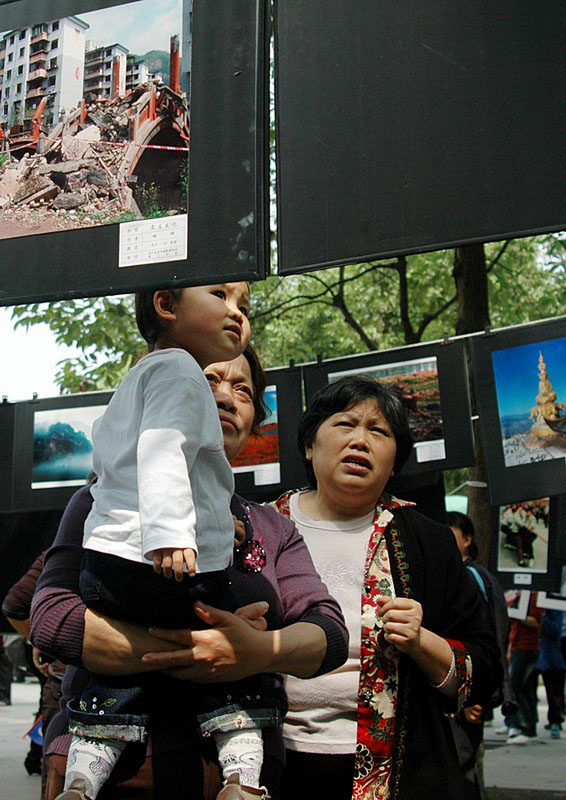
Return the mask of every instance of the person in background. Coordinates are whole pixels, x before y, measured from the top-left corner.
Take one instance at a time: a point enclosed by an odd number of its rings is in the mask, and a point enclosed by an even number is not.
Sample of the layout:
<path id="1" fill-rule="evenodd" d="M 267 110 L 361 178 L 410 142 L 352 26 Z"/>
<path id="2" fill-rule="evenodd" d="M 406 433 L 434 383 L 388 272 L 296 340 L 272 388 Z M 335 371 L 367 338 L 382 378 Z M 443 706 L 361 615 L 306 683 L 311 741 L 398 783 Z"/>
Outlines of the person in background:
<path id="1" fill-rule="evenodd" d="M 320 389 L 312 398 L 298 425 L 298 442 L 311 488 L 282 496 L 274 505 L 295 523 L 305 539 L 319 573 L 342 606 L 350 632 L 349 661 L 330 674 L 305 682 L 286 680 L 290 708 L 283 727 L 288 757 L 282 781 L 283 800 L 373 798 L 403 800 L 461 800 L 470 796 L 458 760 L 446 713 L 454 713 L 465 706 L 487 701 L 500 679 L 499 652 L 471 574 L 464 568 L 450 529 L 419 514 L 412 503 L 393 497 L 386 489 L 411 453 L 413 442 L 402 401 L 392 388 L 368 378 L 349 376 Z"/>
<path id="2" fill-rule="evenodd" d="M 504 720 L 507 731 L 507 744 L 523 745 L 536 740 L 538 715 L 537 710 L 537 687 L 538 679 L 537 664 L 540 648 L 544 610 L 536 606 L 536 593 L 531 593 L 526 620 L 512 619 L 510 637 L 510 673 L 512 686 L 518 706 L 518 712 L 505 716 Z"/>
<path id="3" fill-rule="evenodd" d="M 13 665 L 5 651 L 4 640 L 4 636 L 0 634 L 0 706 L 7 706 L 11 705 L 11 687 L 13 672 Z"/>
<path id="4" fill-rule="evenodd" d="M 41 553 L 34 561 L 28 570 L 11 588 L 2 603 L 2 611 L 12 626 L 26 641 L 26 647 L 33 665 L 34 673 L 38 677 L 40 684 L 40 697 L 36 721 L 41 715 L 42 721 L 42 734 L 45 735 L 52 719 L 58 713 L 61 694 L 60 687 L 65 668 L 62 663 L 43 654 L 29 643 L 31 604 L 37 581 L 43 566 L 44 553 Z M 32 740 L 24 764 L 29 774 L 42 773 L 42 798 L 45 793 L 46 773 L 41 744 Z"/>
<path id="5" fill-rule="evenodd" d="M 483 782 L 479 755 L 483 740 L 483 729 L 486 718 L 492 708 L 502 705 L 504 713 L 510 714 L 517 710 L 509 673 L 507 655 L 510 625 L 507 606 L 503 589 L 497 580 L 487 569 L 477 562 L 478 549 L 474 539 L 474 526 L 469 516 L 460 512 L 453 511 L 446 514 L 446 521 L 452 530 L 464 565 L 473 577 L 481 596 L 487 605 L 493 630 L 500 652 L 500 661 L 503 671 L 503 679 L 487 706 L 478 704 L 464 709 L 450 720 L 452 731 L 458 752 L 458 758 L 466 779 L 470 783 L 475 797 L 480 799 Z"/>
<path id="6" fill-rule="evenodd" d="M 566 613 L 558 610 L 550 609 L 545 609 L 542 625 L 540 650 L 536 667 L 542 675 L 548 703 L 548 723 L 546 727 L 550 729 L 551 738 L 559 739 L 565 712 L 564 697 L 566 670 L 566 664 L 562 652 L 562 630 Z"/>

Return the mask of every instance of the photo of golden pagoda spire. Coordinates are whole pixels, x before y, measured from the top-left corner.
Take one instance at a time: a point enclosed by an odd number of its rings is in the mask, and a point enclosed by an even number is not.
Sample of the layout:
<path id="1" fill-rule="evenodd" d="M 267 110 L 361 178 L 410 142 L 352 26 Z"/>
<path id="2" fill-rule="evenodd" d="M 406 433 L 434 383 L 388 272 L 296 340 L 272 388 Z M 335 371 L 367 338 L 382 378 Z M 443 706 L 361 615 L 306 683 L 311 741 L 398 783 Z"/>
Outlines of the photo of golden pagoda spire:
<path id="1" fill-rule="evenodd" d="M 566 434 L 566 426 L 565 407 L 563 403 L 557 401 L 557 394 L 554 390 L 551 382 L 548 377 L 547 368 L 542 351 L 539 351 L 538 368 L 539 380 L 536 404 L 530 411 L 530 418 L 533 422 L 527 446 L 536 446 L 540 443 L 548 442 L 560 433 Z M 552 423 L 559 423 L 557 427 Z"/>

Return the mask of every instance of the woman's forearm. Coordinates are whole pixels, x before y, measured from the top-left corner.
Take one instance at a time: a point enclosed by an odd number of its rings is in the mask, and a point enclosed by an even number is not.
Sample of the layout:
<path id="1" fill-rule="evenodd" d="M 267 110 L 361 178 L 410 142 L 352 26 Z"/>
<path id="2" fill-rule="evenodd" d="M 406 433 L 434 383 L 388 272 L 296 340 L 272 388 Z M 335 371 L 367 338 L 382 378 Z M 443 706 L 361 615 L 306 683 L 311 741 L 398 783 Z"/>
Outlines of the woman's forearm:
<path id="1" fill-rule="evenodd" d="M 308 622 L 298 622 L 280 630 L 274 631 L 267 631 L 263 634 L 271 638 L 268 647 L 268 661 L 265 671 L 290 674 L 300 678 L 307 678 L 315 674 L 319 669 L 326 654 L 327 644 L 326 636 L 321 626 Z"/>
<path id="2" fill-rule="evenodd" d="M 82 663 L 86 669 L 97 674 L 114 675 L 124 675 L 152 671 L 159 668 L 141 661 L 142 655 L 149 650 L 158 651 L 176 650 L 179 646 L 163 640 L 159 640 L 150 635 L 145 628 L 136 624 L 109 619 L 87 608 L 85 615 L 85 623 L 82 654 Z"/>
<path id="3" fill-rule="evenodd" d="M 194 609 L 210 627 L 202 630 L 177 630 L 151 629 L 155 636 L 175 644 L 177 648 L 171 652 L 156 652 L 156 646 L 151 647 L 143 657 L 144 664 L 150 664 L 153 669 L 165 669 L 173 676 L 201 683 L 234 681 L 262 672 L 281 672 L 303 677 L 314 675 L 320 667 L 326 653 L 327 644 L 326 635 L 321 627 L 313 623 L 298 622 L 279 630 L 259 630 L 248 622 L 245 614 L 240 615 L 197 604 Z"/>
<path id="4" fill-rule="evenodd" d="M 451 645 L 443 638 L 425 628 L 421 628 L 418 646 L 406 651 L 407 653 L 431 683 L 435 685 L 441 684 L 447 676 L 452 664 L 453 655 Z"/>

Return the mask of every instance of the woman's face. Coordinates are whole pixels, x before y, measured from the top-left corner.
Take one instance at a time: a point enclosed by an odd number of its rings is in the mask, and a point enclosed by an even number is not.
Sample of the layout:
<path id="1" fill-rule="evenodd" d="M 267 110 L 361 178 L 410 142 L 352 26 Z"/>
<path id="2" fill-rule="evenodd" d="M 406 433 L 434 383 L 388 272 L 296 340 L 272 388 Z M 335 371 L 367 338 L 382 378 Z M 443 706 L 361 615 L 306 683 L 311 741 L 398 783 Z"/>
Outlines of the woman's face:
<path id="1" fill-rule="evenodd" d="M 334 508 L 342 507 L 345 512 L 362 515 L 372 509 L 392 474 L 397 449 L 395 439 L 389 424 L 374 399 L 367 399 L 326 419 L 318 429 L 312 446 L 306 448 L 306 458 L 311 460 L 317 481 L 317 492 L 320 498 L 328 500 Z"/>
<path id="2" fill-rule="evenodd" d="M 228 460 L 234 459 L 246 445 L 250 434 L 254 419 L 254 390 L 249 363 L 245 357 L 241 355 L 232 361 L 220 362 L 211 364 L 205 368 L 204 373 L 211 386 L 218 409 L 224 440 L 225 450 Z"/>

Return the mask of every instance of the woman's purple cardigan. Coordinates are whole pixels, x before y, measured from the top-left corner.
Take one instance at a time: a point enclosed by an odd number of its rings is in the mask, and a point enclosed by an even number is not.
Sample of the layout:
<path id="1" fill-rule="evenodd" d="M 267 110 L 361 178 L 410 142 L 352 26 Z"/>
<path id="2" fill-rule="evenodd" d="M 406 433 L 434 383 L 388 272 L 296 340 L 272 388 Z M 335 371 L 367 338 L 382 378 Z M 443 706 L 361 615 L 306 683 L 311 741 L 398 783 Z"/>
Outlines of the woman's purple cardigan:
<path id="1" fill-rule="evenodd" d="M 294 524 L 269 507 L 261 506 L 234 496 L 232 503 L 232 512 L 245 522 L 247 538 L 229 570 L 233 591 L 239 605 L 266 599 L 270 606 L 266 617 L 269 629 L 278 629 L 299 621 L 317 624 L 324 630 L 327 640 L 327 651 L 317 675 L 326 673 L 340 666 L 347 658 L 348 636 L 340 606 L 329 594 L 317 573 L 305 544 Z M 64 513 L 53 545 L 47 552 L 32 605 L 31 621 L 33 642 L 41 651 L 52 655 L 74 668 L 67 669 L 63 685 L 63 701 L 79 694 L 87 676 L 81 660 L 84 631 L 85 606 L 79 594 L 79 573 L 83 553 L 82 544 L 84 522 L 92 504 L 92 496 L 87 485 L 75 493 Z M 68 750 L 69 738 L 66 732 L 66 717 L 63 711 L 51 723 L 45 752 L 65 755 Z M 265 741 L 265 752 L 283 761 L 282 739 L 279 730 L 265 729 L 270 732 Z M 172 750 L 179 748 L 179 728 L 172 726 L 170 741 Z M 161 735 L 160 740 L 166 749 L 168 737 Z M 273 675 L 275 683 L 282 684 L 281 676 Z M 258 567 L 259 571 L 246 571 Z"/>

